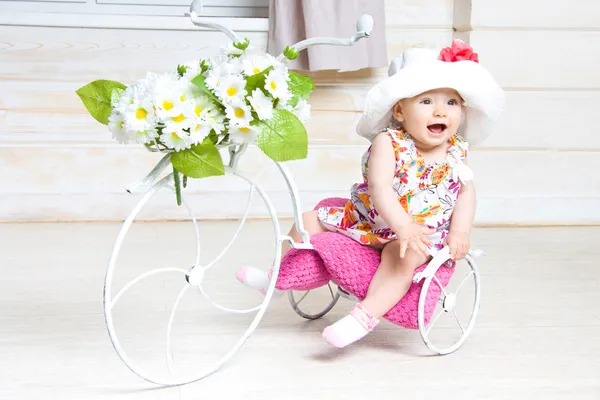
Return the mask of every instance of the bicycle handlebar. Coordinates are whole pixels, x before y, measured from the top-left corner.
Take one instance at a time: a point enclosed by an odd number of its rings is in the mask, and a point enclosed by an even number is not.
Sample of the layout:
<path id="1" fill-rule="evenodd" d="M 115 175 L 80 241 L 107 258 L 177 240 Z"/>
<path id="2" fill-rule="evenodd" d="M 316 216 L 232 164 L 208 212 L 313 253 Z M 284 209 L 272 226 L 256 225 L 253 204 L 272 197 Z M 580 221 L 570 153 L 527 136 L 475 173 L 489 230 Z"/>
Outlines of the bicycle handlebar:
<path id="1" fill-rule="evenodd" d="M 311 46 L 318 45 L 348 46 L 352 46 L 361 39 L 369 37 L 372 31 L 374 23 L 371 15 L 367 14 L 363 14 L 358 20 L 356 25 L 357 31 L 354 35 L 349 38 L 318 37 L 314 38 L 310 38 L 299 42 L 290 47 L 294 48 L 299 52 Z M 282 60 L 283 53 L 277 57 Z"/>
<path id="2" fill-rule="evenodd" d="M 190 12 L 184 14 L 189 16 L 193 24 L 199 26 L 221 31 L 227 35 L 231 40 L 235 42 L 240 41 L 236 33 L 223 25 L 216 23 L 202 21 L 198 20 L 198 14 L 196 11 L 198 2 L 200 8 L 199 12 L 201 13 L 203 8 L 203 4 L 202 0 L 193 0 L 190 6 Z"/>
<path id="3" fill-rule="evenodd" d="M 311 46 L 318 45 L 349 46 L 353 46 L 359 39 L 370 37 L 374 23 L 372 16 L 368 14 L 364 14 L 357 20 L 356 27 L 357 32 L 352 36 L 348 38 L 320 37 L 305 39 L 291 46 L 299 52 Z M 233 41 L 239 41 L 239 37 L 232 30 L 221 24 L 212 22 L 202 21 L 198 19 L 198 14 L 202 12 L 203 6 L 202 0 L 193 0 L 191 4 L 189 13 L 184 14 L 189 16 L 193 24 L 203 27 L 220 31 L 227 35 Z M 277 58 L 281 61 L 284 56 L 282 52 Z"/>

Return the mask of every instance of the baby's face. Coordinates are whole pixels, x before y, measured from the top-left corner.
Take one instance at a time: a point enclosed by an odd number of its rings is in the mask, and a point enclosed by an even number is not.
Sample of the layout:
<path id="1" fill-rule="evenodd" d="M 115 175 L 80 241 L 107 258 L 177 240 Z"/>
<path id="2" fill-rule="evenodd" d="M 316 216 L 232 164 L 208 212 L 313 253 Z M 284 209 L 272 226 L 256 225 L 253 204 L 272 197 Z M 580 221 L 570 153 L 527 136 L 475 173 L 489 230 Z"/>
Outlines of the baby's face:
<path id="1" fill-rule="evenodd" d="M 421 94 L 411 98 L 401 100 L 396 105 L 393 110 L 394 117 L 402 124 L 405 129 L 422 148 L 434 148 L 446 142 L 451 136 L 457 132 L 461 121 L 462 111 L 462 100 L 458 92 L 452 89 L 436 89 Z"/>

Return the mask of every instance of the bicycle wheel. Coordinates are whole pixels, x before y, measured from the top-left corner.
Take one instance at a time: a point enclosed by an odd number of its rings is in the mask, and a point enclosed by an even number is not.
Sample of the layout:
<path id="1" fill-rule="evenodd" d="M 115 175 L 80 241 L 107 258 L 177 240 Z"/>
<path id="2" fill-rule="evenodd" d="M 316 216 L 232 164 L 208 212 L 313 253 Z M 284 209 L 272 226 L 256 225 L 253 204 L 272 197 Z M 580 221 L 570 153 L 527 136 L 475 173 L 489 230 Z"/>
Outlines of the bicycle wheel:
<path id="1" fill-rule="evenodd" d="M 274 275 L 278 273 L 281 250 L 280 228 L 276 213 L 267 195 L 257 183 L 237 172 L 227 169 L 228 176 L 240 178 L 250 185 L 250 193 L 243 217 L 233 237 L 212 261 L 201 265 L 200 229 L 191 209 L 183 197 L 183 205 L 187 210 L 194 231 L 192 245 L 195 249 L 182 256 L 185 250 L 172 248 L 166 257 L 177 255 L 177 260 L 190 260 L 175 266 L 162 266 L 158 268 L 130 273 L 120 289 L 116 289 L 115 274 L 120 270 L 128 270 L 119 262 L 124 241 L 141 210 L 162 189 L 175 190 L 170 184 L 173 178 L 171 174 L 163 178 L 148 191 L 137 204 L 123 224 L 118 235 L 109 261 L 104 284 L 104 312 L 106 325 L 112 345 L 120 358 L 130 370 L 145 380 L 160 385 L 181 385 L 197 381 L 217 371 L 237 352 L 259 324 L 271 299 L 274 289 L 275 279 L 258 305 L 248 308 L 236 308 L 224 305 L 211 291 L 210 283 L 215 283 L 215 278 L 209 275 L 218 269 L 214 268 L 226 254 L 240 233 L 248 215 L 253 194 L 255 190 L 268 210 L 275 238 L 275 251 L 273 257 Z M 117 303 L 122 304 L 129 293 L 137 294 L 137 288 L 157 277 L 175 279 L 173 296 L 162 303 L 156 300 L 159 290 L 168 286 L 161 280 L 151 289 L 147 300 L 133 302 L 134 309 L 120 318 L 123 328 L 137 329 L 135 335 L 128 336 L 116 327 L 115 311 Z M 187 330 L 198 327 L 198 333 L 181 339 L 180 354 L 174 358 L 173 334 L 175 322 L 178 316 L 186 318 Z M 212 321 L 224 321 L 220 328 L 221 335 L 204 326 Z M 143 313 L 137 309 L 156 302 L 145 321 L 136 321 L 143 317 Z M 192 300 L 191 307 L 183 307 L 184 298 Z M 231 338 L 230 347 L 223 347 L 227 337 Z M 162 321 L 152 313 L 169 316 Z M 149 327 L 149 321 L 154 325 L 165 324 L 155 329 Z M 201 320 L 198 310 L 208 314 Z M 225 298 L 237 300 L 238 296 L 230 295 Z M 152 261 L 158 257 L 147 257 L 146 262 Z M 217 361 L 208 361 L 208 353 Z M 161 310 L 168 301 L 172 306 Z M 150 353 L 158 354 L 158 357 L 150 357 Z M 238 329 L 242 330 L 241 334 L 234 332 Z M 241 321 L 234 319 L 244 317 Z M 131 263 L 132 259 L 124 259 Z M 194 365 L 201 362 L 200 367 Z"/>
<path id="2" fill-rule="evenodd" d="M 455 266 L 456 270 L 450 283 L 444 287 L 435 274 L 425 279 L 421 290 L 418 307 L 418 319 L 419 331 L 423 340 L 428 348 L 435 353 L 443 355 L 452 353 L 462 346 L 474 327 L 480 304 L 480 279 L 476 265 L 471 255 L 467 255 L 465 261 L 457 262 Z M 431 289 L 433 284 L 437 288 L 436 292 L 440 292 L 438 304 L 428 324 L 425 324 L 425 306 L 428 293 Z M 442 266 L 438 268 L 448 268 Z"/>
<path id="3" fill-rule="evenodd" d="M 300 291 L 288 290 L 288 298 L 293 309 L 297 314 L 306 319 L 313 320 L 320 318 L 328 313 L 336 304 L 340 297 L 340 293 L 337 289 L 335 292 L 330 281 L 326 286 L 306 291 Z M 319 290 L 326 287 L 329 290 Z"/>

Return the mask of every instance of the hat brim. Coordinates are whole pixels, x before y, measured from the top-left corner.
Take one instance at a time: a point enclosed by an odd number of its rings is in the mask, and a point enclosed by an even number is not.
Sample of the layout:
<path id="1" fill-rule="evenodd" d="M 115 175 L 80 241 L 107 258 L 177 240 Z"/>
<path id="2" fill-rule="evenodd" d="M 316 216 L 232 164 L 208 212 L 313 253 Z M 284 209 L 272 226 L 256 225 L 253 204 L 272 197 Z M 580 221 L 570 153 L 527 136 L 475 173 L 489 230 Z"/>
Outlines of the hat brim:
<path id="1" fill-rule="evenodd" d="M 493 123 L 500 115 L 504 106 L 505 96 L 503 91 L 486 69 L 478 63 L 471 61 L 445 62 L 437 60 L 426 63 L 407 66 L 375 86 L 366 95 L 364 113 L 357 126 L 357 133 L 361 136 L 371 140 L 389 125 L 392 117 L 392 108 L 400 100 L 412 97 L 431 90 L 441 88 L 448 88 L 456 90 L 464 100 L 467 107 L 464 122 L 459 130 L 466 140 L 473 144 L 483 141 L 491 134 Z"/>

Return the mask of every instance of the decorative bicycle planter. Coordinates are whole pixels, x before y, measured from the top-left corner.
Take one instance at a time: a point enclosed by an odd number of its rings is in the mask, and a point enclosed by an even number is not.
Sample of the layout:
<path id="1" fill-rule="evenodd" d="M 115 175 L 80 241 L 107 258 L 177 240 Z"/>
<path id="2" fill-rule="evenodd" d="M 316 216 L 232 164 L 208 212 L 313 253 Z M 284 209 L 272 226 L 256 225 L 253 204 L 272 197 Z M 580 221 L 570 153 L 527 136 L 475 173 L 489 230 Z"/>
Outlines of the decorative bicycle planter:
<path id="1" fill-rule="evenodd" d="M 350 46 L 369 36 L 373 25 L 372 17 L 364 15 L 357 21 L 357 33 L 349 38 L 312 38 L 290 46 L 276 59 L 249 47 L 249 41 L 239 39 L 234 32 L 223 26 L 198 20 L 195 1 L 191 6 L 189 15 L 193 24 L 222 31 L 232 41 L 228 51 L 220 59 L 204 60 L 192 66 L 179 66 L 177 75 L 150 76 L 128 87 L 113 81 L 96 81 L 78 91 L 88 110 L 100 122 L 108 125 L 117 140 L 124 142 L 133 140 L 145 145 L 149 151 L 164 153 L 163 158 L 146 177 L 127 188 L 130 193 L 143 186 L 147 190 L 121 226 L 110 257 L 104 284 L 104 315 L 110 339 L 118 355 L 130 370 L 145 380 L 160 385 L 182 385 L 197 381 L 217 371 L 236 354 L 261 321 L 271 301 L 280 270 L 280 262 L 283 242 L 288 241 L 294 249 L 313 250 L 311 239 L 303 227 L 298 192 L 291 174 L 283 162 L 306 157 L 307 139 L 302 119 L 307 116 L 302 108 L 313 88 L 312 80 L 286 70 L 285 60 L 296 58 L 299 52 L 312 45 Z M 152 269 L 130 279 L 118 290 L 113 287 L 124 241 L 138 215 L 151 199 L 162 191 L 173 192 L 179 204 L 186 209 L 194 232 L 195 252 L 187 265 Z M 273 278 L 264 298 L 259 304 L 248 308 L 227 307 L 210 295 L 206 285 L 206 276 L 231 248 L 247 219 L 255 191 L 268 212 L 275 240 L 273 259 Z M 164 336 L 166 371 L 162 375 L 149 371 L 127 351 L 114 318 L 115 309 L 129 291 L 149 278 L 165 275 L 179 276 L 181 285 L 170 312 Z M 226 313 L 255 315 L 233 345 L 214 363 L 200 371 L 175 368 L 172 347 L 173 324 L 183 297 L 190 289 L 199 291 L 204 301 L 218 310 Z M 182 189 L 188 177 L 201 178 L 214 175 L 228 175 L 246 183 L 249 188 L 248 203 L 235 234 L 212 261 L 201 264 L 201 237 L 198 223 Z M 266 155 L 273 160 L 291 196 L 295 222 L 303 238 L 303 243 L 296 243 L 282 232 L 276 210 L 266 191 L 257 180 L 245 175 L 238 162 L 251 143 L 256 143 Z M 472 315 L 466 327 L 459 323 L 463 336 L 450 347 L 438 348 L 429 339 L 429 329 L 437 319 L 426 326 L 424 307 L 430 285 L 440 286 L 443 313 L 454 313 L 455 298 L 436 277 L 436 273 L 450 256 L 442 251 L 433 260 L 414 280 L 423 283 L 419 308 L 418 323 L 424 342 L 433 351 L 443 355 L 456 350 L 464 341 L 473 327 L 479 305 L 479 277 L 473 258 L 480 253 L 474 252 L 466 258 L 471 272 L 461 284 L 472 276 L 476 285 Z M 332 300 L 314 313 L 302 309 L 302 295 L 290 290 L 289 298 L 294 310 L 305 319 L 316 319 L 330 311 L 341 296 L 355 299 L 348 291 L 328 285 Z M 162 172 L 172 164 L 174 171 L 159 179 Z M 228 162 L 223 162 L 221 156 L 225 151 L 229 156 Z"/>

